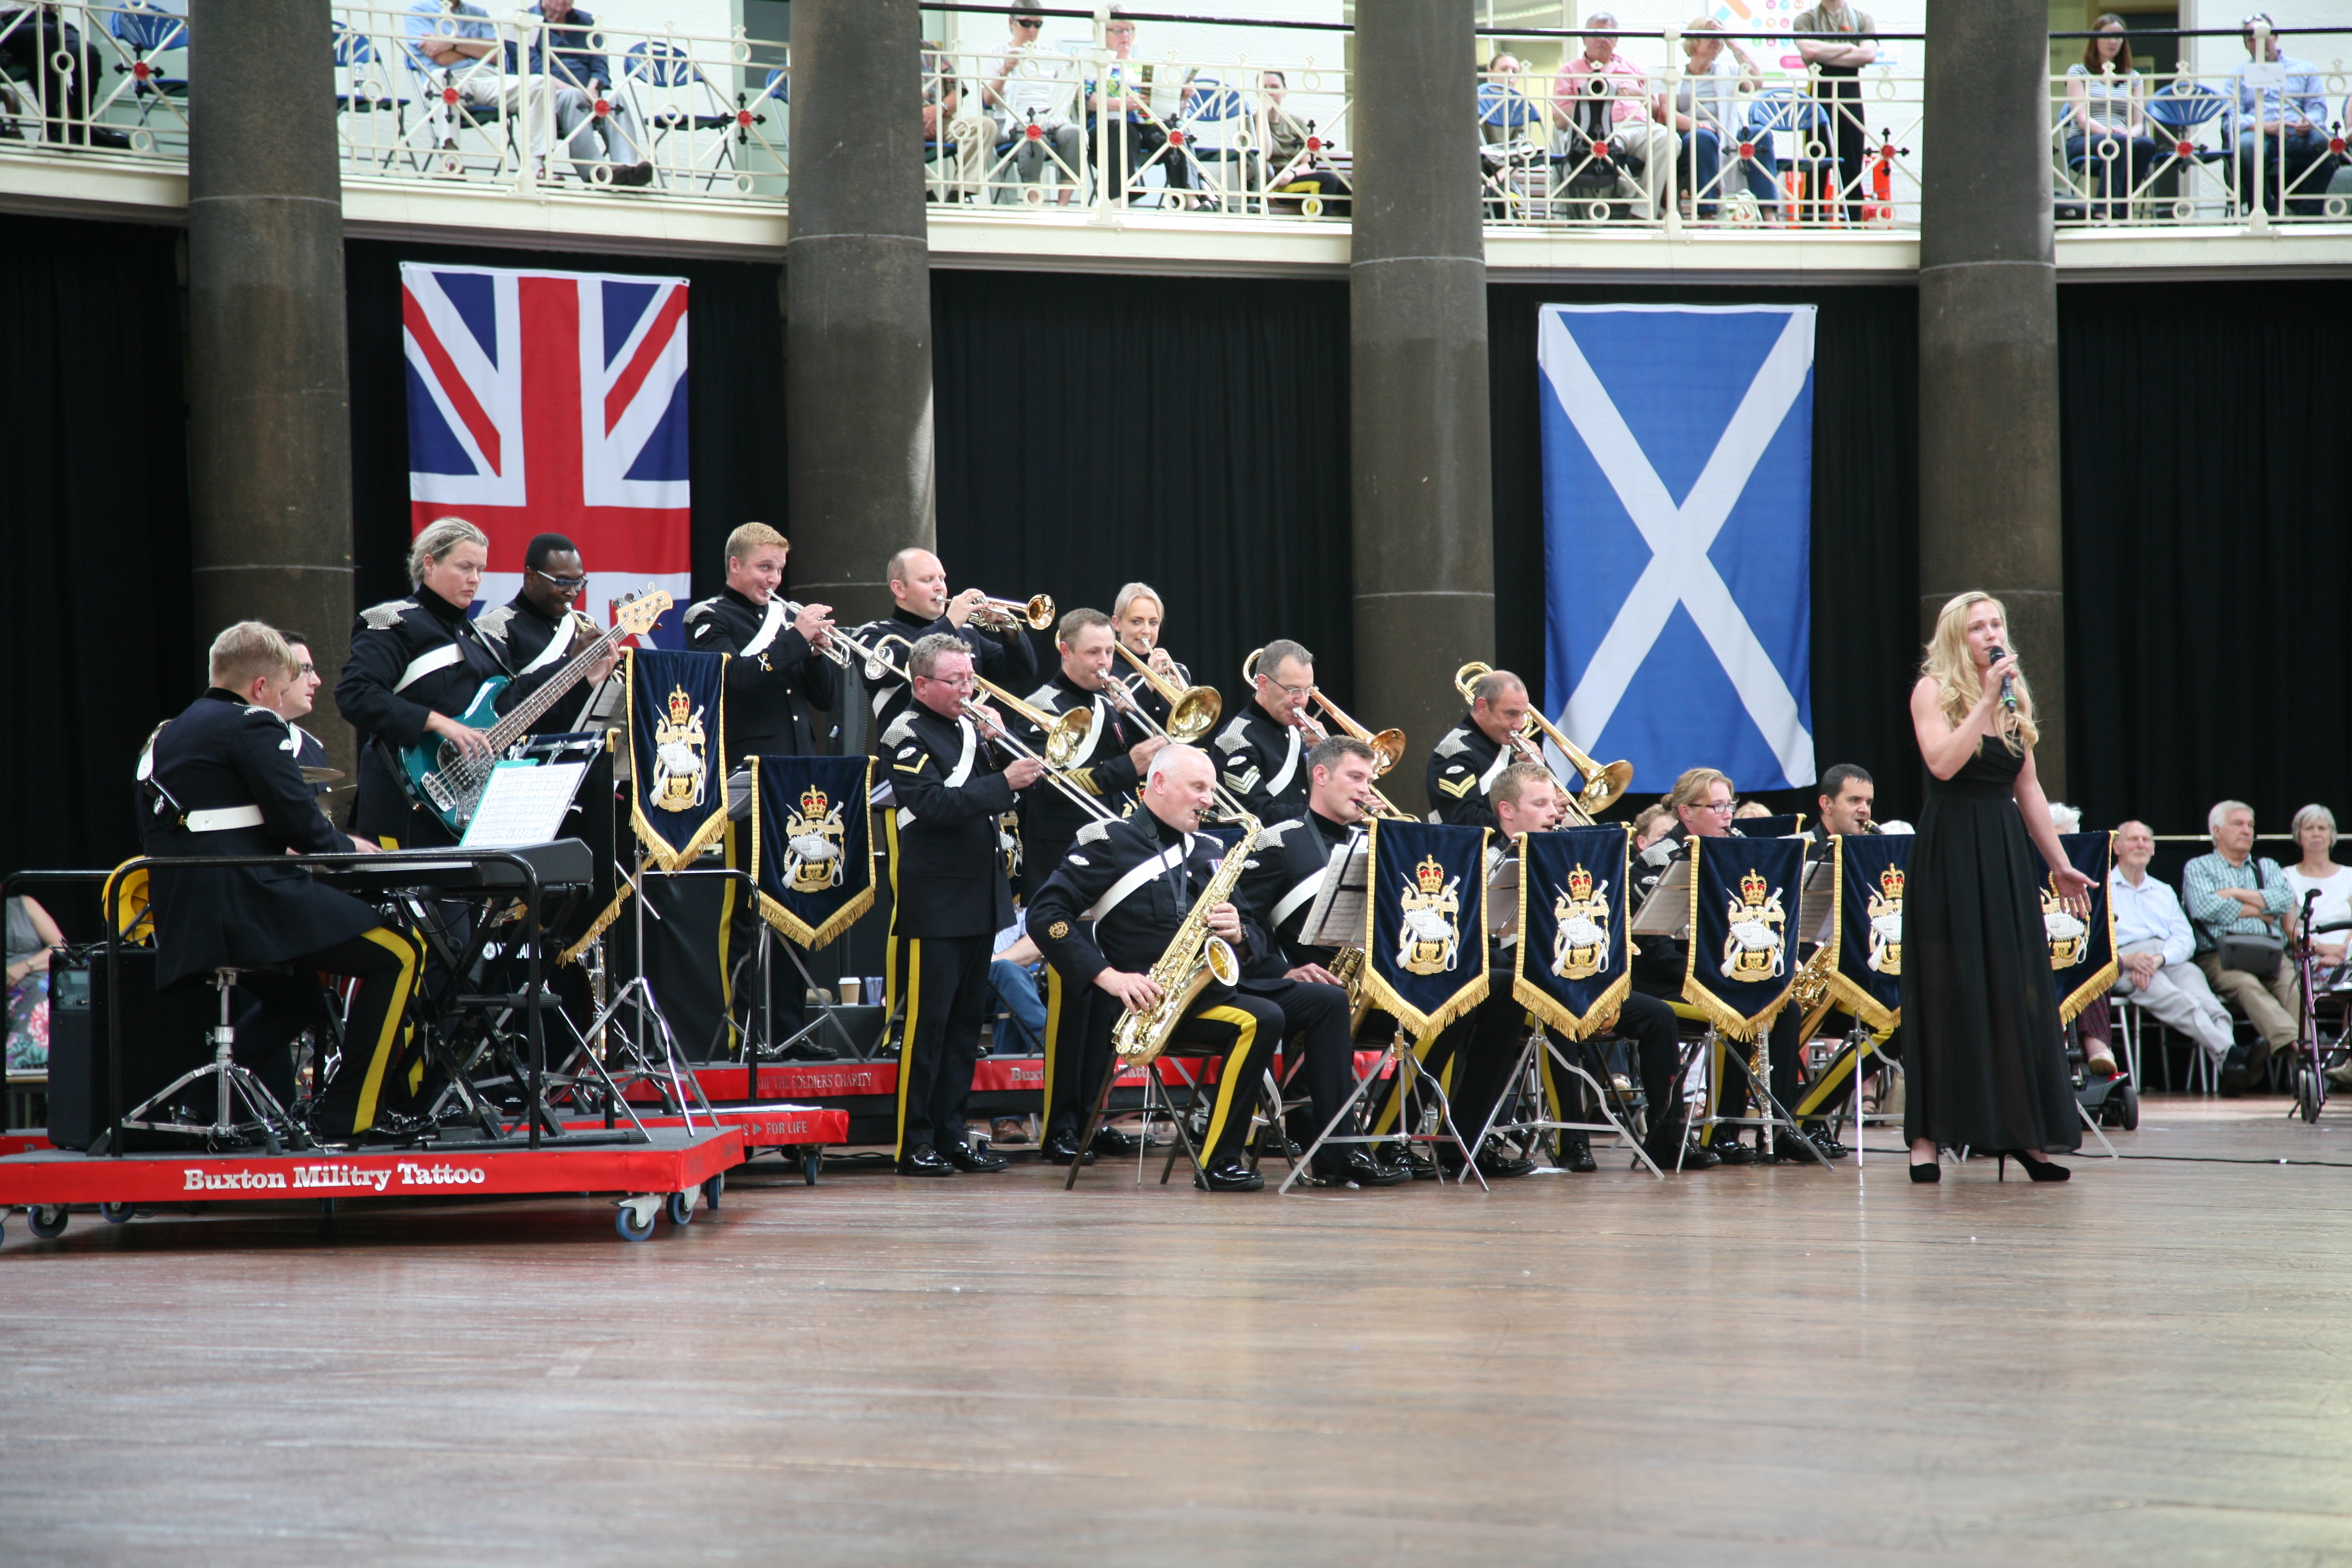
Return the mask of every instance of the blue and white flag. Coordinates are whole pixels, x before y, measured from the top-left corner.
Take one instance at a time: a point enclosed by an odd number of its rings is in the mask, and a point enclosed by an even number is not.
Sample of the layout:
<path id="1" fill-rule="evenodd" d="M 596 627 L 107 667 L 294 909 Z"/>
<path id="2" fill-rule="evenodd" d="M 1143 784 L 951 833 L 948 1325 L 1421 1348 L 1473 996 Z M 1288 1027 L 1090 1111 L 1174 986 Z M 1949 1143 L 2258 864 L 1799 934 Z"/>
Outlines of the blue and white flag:
<path id="1" fill-rule="evenodd" d="M 1721 768 L 1746 792 L 1815 782 L 1810 695 L 1810 567 L 1813 307 L 1551 307 L 1538 318 L 1547 573 L 1546 689 L 1565 705 L 1559 727 L 1591 755 L 1631 760 L 1635 788 L 1662 791 L 1691 765 Z"/>

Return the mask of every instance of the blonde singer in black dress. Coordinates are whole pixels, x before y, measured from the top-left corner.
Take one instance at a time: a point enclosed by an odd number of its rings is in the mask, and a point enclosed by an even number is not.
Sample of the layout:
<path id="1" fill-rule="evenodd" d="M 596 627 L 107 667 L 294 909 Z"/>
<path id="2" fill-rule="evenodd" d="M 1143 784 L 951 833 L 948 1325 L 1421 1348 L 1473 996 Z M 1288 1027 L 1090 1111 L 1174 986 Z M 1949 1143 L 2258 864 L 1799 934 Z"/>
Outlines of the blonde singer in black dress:
<path id="1" fill-rule="evenodd" d="M 2063 1181 L 2069 1173 L 2045 1155 L 2079 1147 L 2079 1119 L 2065 1061 L 2041 895 L 2045 885 L 2032 847 L 2057 870 L 2051 883 L 2067 909 L 2087 916 L 2089 882 L 2063 855 L 2032 760 L 2037 733 L 2030 689 L 2009 646 L 2003 606 L 1982 593 L 1969 592 L 1944 605 L 1910 700 L 1915 729 L 1931 778 L 1908 868 L 1901 997 L 1906 1054 L 1906 1130 L 1915 1183 L 1939 1179 L 1938 1146 L 2018 1156 L 2034 1182 Z M 2013 707 L 2001 695 L 2003 678 L 2011 679 Z"/>

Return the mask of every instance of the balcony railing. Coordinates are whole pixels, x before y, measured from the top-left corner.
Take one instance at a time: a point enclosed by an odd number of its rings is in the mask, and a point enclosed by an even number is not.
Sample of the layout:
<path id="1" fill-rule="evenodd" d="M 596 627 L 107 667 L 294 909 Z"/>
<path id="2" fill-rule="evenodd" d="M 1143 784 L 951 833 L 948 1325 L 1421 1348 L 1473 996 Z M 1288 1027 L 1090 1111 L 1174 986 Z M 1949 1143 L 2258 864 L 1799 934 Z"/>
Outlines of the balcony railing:
<path id="1" fill-rule="evenodd" d="M 2258 65 L 2249 46 L 2242 61 L 2146 74 L 2110 58 L 2074 65 L 2051 79 L 2051 142 L 2057 222 L 2069 227 L 2221 228 L 2263 232 L 2274 226 L 2352 223 L 2352 158 L 2347 158 L 2346 126 L 2352 121 L 2352 77 L 2339 57 L 2322 66 L 2301 58 L 2301 51 L 2352 44 L 2352 31 L 2335 36 L 2305 32 L 2280 37 L 2282 58 Z M 2224 49 L 2239 47 L 2222 34 Z"/>
<path id="2" fill-rule="evenodd" d="M 109 4 L 65 4 L 0 10 L 0 151 L 35 154 L 65 154 L 123 163 L 184 163 L 188 130 L 188 41 L 184 0 L 117 0 Z"/>

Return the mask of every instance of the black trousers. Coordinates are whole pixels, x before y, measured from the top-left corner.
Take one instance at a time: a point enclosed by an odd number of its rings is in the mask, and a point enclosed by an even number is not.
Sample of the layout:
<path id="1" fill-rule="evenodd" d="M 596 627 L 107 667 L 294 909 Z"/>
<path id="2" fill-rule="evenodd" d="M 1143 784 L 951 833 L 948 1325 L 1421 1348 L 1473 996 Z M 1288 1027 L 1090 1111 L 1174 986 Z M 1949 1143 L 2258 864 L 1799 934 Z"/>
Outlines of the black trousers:
<path id="1" fill-rule="evenodd" d="M 0 40 L 0 65 L 16 82 L 27 84 L 37 74 L 47 115 L 45 134 L 53 142 L 85 141 L 79 132 L 69 136 L 67 115 L 79 121 L 88 119 L 92 85 L 100 80 L 100 63 L 97 51 L 85 46 L 77 28 L 38 7 L 17 18 L 0 18 L 0 29 L 7 32 Z M 20 110 L 30 117 L 39 118 L 29 93 L 23 93 Z M 69 73 L 60 73 L 57 68 L 61 58 L 71 62 Z M 12 31 L 5 28 L 8 20 L 16 22 Z"/>
<path id="2" fill-rule="evenodd" d="M 1041 1116 L 1047 1137 L 1066 1131 L 1075 1135 L 1089 1108 L 1098 1100 L 1111 1061 L 1110 1028 L 1120 1009 L 1118 1003 L 1092 984 L 1073 984 L 1049 965 L 1047 969 Z"/>
<path id="3" fill-rule="evenodd" d="M 1683 1120 L 1677 1093 L 1679 1047 L 1676 1017 L 1667 1002 L 1640 992 L 1627 994 L 1611 1033 L 1633 1044 L 1652 1135 L 1680 1141 Z M 1567 1109 L 1582 1106 L 1590 1093 L 1581 1081 L 1560 1073 L 1547 1052 L 1541 1058 L 1547 1089 L 1557 1118 L 1568 1121 Z"/>
<path id="4" fill-rule="evenodd" d="M 1772 1097 L 1786 1110 L 1795 1108 L 1801 1080 L 1801 1052 L 1797 1040 L 1801 1021 L 1793 1008 L 1784 1007 L 1770 1027 L 1768 1037 L 1770 1055 L 1769 1087 Z M 1748 1073 L 1726 1059 L 1714 1079 L 1716 1114 L 1726 1118 L 1749 1115 L 1752 1100 Z M 1732 1052 L 1738 1052 L 1743 1062 L 1750 1058 L 1753 1045 L 1725 1037 L 1718 1042 L 1727 1058 Z M 1733 1128 L 1710 1129 L 1710 1142 L 1727 1142 L 1737 1135 Z M 1718 1065 L 1710 1061 L 1710 1072 Z"/>
<path id="5" fill-rule="evenodd" d="M 1860 226 L 1863 215 L 1863 175 L 1869 147 L 1868 129 L 1864 120 L 1864 107 L 1856 68 L 1823 68 L 1820 83 L 1820 97 L 1832 122 L 1832 137 L 1843 190 L 1849 199 L 1844 203 L 1849 225 Z"/>
<path id="6" fill-rule="evenodd" d="M 1331 984 L 1286 979 L 1243 980 L 1237 989 L 1244 994 L 1271 1002 L 1282 1012 L 1281 1037 L 1286 1044 L 1286 1058 L 1298 1062 L 1292 1078 L 1305 1080 L 1316 1125 L 1310 1138 L 1330 1123 L 1355 1089 L 1354 1047 L 1350 1031 L 1350 1011 L 1344 989 Z"/>
<path id="7" fill-rule="evenodd" d="M 1190 1055 L 1215 1054 L 1223 1057 L 1202 1151 L 1203 1163 L 1213 1165 L 1237 1158 L 1262 1096 L 1265 1072 L 1289 1026 L 1285 1007 L 1265 995 L 1238 990 L 1220 999 L 1195 1005 L 1171 1034 L 1170 1045 Z M 1345 1026 L 1345 993 L 1341 994 L 1341 1027 Z M 1106 1036 L 1111 1018 L 1107 1013 L 1101 1021 Z M 1313 986 L 1311 990 L 1336 990 L 1332 987 Z"/>
<path id="8" fill-rule="evenodd" d="M 899 983 L 905 1001 L 898 1068 L 897 1156 L 903 1159 L 917 1146 L 943 1150 L 966 1142 L 965 1111 L 977 1059 L 980 1030 L 988 1020 L 992 935 L 896 939 L 900 959 Z"/>
<path id="9" fill-rule="evenodd" d="M 310 1127 L 319 1136 L 339 1140 L 370 1130 L 387 1097 L 400 1100 L 405 1013 L 423 959 L 414 937 L 379 926 L 355 937 L 290 961 L 292 974 L 248 973 L 239 984 L 255 1000 L 239 1019 L 236 1060 L 253 1068 L 282 1103 L 294 1094 L 290 1042 L 324 1017 L 325 995 L 314 973 L 345 974 L 360 981 L 345 1015 L 343 1058 L 332 1079 L 314 1095 Z"/>
<path id="10" fill-rule="evenodd" d="M 1455 1069 L 1447 1098 L 1455 1127 L 1465 1142 L 1471 1142 L 1499 1098 L 1530 1026 L 1526 1009 L 1511 996 L 1512 969 L 1507 964 L 1489 967 L 1489 996 L 1477 1007 L 1449 1024 L 1415 1054 L 1423 1071 L 1443 1082 L 1449 1066 Z M 1405 1117 L 1409 1074 L 1401 1070 L 1393 1077 L 1374 1129 L 1385 1132 Z"/>

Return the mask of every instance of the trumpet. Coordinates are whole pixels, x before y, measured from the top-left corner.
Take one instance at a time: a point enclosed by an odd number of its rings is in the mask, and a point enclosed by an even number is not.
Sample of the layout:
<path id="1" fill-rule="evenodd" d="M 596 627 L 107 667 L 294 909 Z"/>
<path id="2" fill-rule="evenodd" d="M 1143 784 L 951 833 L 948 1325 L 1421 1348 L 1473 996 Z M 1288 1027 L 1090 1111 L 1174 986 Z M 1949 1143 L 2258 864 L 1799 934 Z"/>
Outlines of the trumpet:
<path id="1" fill-rule="evenodd" d="M 989 725 L 999 743 L 1017 755 L 1044 763 L 1045 781 L 1098 822 L 1119 821 L 1119 814 L 1067 776 L 1073 761 L 1091 733 L 1094 717 L 1091 708 L 1076 708 L 1058 716 L 1044 713 L 986 679 L 975 677 L 979 686 L 1016 715 L 1045 733 L 1045 749 L 1042 756 L 1001 727 Z M 966 697 L 962 704 L 965 714 L 986 725 L 990 718 L 978 699 Z"/>
<path id="2" fill-rule="evenodd" d="M 870 646 L 861 642 L 837 626 L 825 628 L 825 642 L 816 647 L 814 651 L 842 668 L 848 668 L 853 653 L 864 661 L 866 678 L 870 684 L 890 675 L 903 681 L 907 679 L 903 663 L 894 663 L 887 655 L 888 646 L 894 643 L 911 653 L 911 643 L 896 634 L 886 634 Z M 787 600 L 782 602 L 788 617 L 796 618 L 804 607 L 797 602 Z"/>
<path id="3" fill-rule="evenodd" d="M 1625 792 L 1634 771 L 1632 763 L 1622 760 L 1602 766 L 1531 705 L 1526 719 L 1510 742 L 1523 758 L 1549 765 L 1537 741 L 1539 733 L 1568 759 L 1579 776 L 1570 803 L 1570 812 L 1588 826 Z M 1465 706 L 1475 706 L 1475 687 L 1492 668 L 1483 661 L 1471 661 L 1458 668 L 1453 680 Z"/>
<path id="4" fill-rule="evenodd" d="M 1155 725 L 1171 742 L 1193 743 L 1215 726 L 1222 713 L 1222 700 L 1216 689 L 1200 685 L 1180 688 L 1131 651 L 1123 641 L 1114 638 L 1114 648 L 1171 707 L 1171 716 L 1165 727 Z"/>
<path id="5" fill-rule="evenodd" d="M 1408 741 L 1402 730 L 1392 728 L 1374 733 L 1349 716 L 1317 687 L 1310 689 L 1310 700 L 1320 707 L 1326 716 L 1346 734 L 1367 744 L 1374 753 L 1373 769 L 1376 779 L 1390 771 L 1402 756 Z M 1393 819 L 1420 820 L 1398 807 L 1374 786 L 1369 793 L 1380 814 Z M 1299 714 L 1299 728 L 1317 743 L 1328 738 L 1329 730 L 1309 713 Z M 1244 682 L 1254 686 L 1262 648 L 1254 650 L 1244 658 L 1243 672 Z"/>
<path id="6" fill-rule="evenodd" d="M 1024 602 L 990 597 L 984 599 L 982 605 L 974 610 L 971 618 L 985 628 L 1006 631 L 1024 624 L 1029 629 L 1042 631 L 1053 627 L 1056 618 L 1056 604 L 1049 595 L 1038 595 Z"/>

